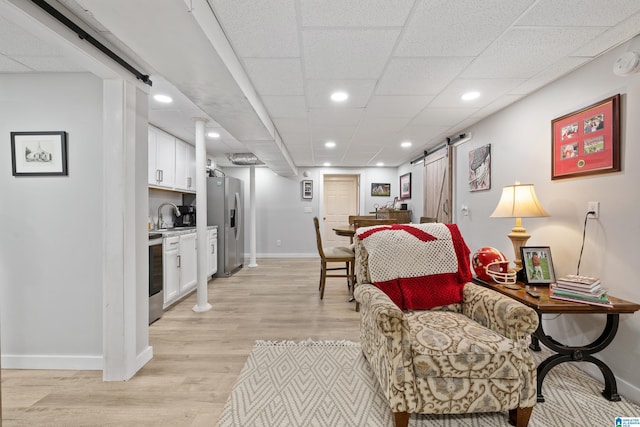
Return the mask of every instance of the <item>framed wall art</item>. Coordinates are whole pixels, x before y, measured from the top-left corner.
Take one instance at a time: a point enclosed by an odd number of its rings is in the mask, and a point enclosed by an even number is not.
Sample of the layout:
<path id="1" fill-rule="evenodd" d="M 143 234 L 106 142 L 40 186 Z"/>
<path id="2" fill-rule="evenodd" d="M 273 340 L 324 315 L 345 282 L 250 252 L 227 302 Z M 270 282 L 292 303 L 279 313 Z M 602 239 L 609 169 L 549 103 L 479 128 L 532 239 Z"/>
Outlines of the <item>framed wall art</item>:
<path id="1" fill-rule="evenodd" d="M 491 188 L 491 145 L 487 144 L 469 152 L 469 167 L 468 176 L 469 190 L 473 192 L 475 191 L 488 190 Z"/>
<path id="2" fill-rule="evenodd" d="M 620 93 L 582 109 L 552 120 L 552 180 L 558 179 L 620 171 Z"/>
<path id="3" fill-rule="evenodd" d="M 400 199 L 410 199 L 411 197 L 411 173 L 407 173 L 401 176 L 400 177 Z"/>
<path id="4" fill-rule="evenodd" d="M 524 271 L 524 280 L 527 285 L 544 285 L 556 282 L 550 248 L 548 247 L 523 247 L 520 248 L 521 253 L 522 267 Z"/>
<path id="5" fill-rule="evenodd" d="M 303 180 L 302 183 L 302 198 L 305 199 L 312 199 L 313 197 L 313 181 L 311 180 Z"/>
<path id="6" fill-rule="evenodd" d="M 371 186 L 371 196 L 382 196 L 389 197 L 390 195 L 391 188 L 391 184 L 389 183 L 372 183 Z"/>
<path id="7" fill-rule="evenodd" d="M 67 133 L 63 131 L 56 131 L 54 132 L 10 132 L 11 144 L 12 168 L 14 176 L 38 176 L 67 175 Z"/>

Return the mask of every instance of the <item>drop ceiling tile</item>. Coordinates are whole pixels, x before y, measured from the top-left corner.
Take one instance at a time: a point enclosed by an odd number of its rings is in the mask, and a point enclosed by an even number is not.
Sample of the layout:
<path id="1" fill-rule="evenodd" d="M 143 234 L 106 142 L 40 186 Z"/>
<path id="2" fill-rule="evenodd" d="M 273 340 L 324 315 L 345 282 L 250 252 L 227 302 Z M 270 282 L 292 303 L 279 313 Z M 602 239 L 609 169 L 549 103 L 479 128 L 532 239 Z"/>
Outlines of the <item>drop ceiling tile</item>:
<path id="1" fill-rule="evenodd" d="M 589 58 L 581 57 L 565 57 L 556 62 L 538 74 L 508 92 L 509 94 L 520 95 L 526 95 L 554 81 L 589 61 Z"/>
<path id="2" fill-rule="evenodd" d="M 279 118 L 273 119 L 274 124 L 278 130 L 281 135 L 292 132 L 295 133 L 301 133 L 308 132 L 309 128 L 309 124 L 306 118 Z"/>
<path id="3" fill-rule="evenodd" d="M 405 117 L 410 118 L 415 116 L 433 100 L 434 96 L 384 96 L 378 95 L 372 97 L 368 104 L 365 112 L 367 117 Z"/>
<path id="4" fill-rule="evenodd" d="M 309 108 L 333 108 L 337 110 L 351 108 L 366 108 L 375 88 L 376 80 L 308 80 L 306 88 L 308 103 Z M 334 91 L 344 91 L 348 93 L 349 97 L 345 102 L 337 103 L 331 101 L 330 96 Z"/>
<path id="5" fill-rule="evenodd" d="M 408 118 L 398 118 L 376 117 L 364 117 L 360 123 L 360 127 L 375 132 L 396 132 L 402 129 L 409 123 L 410 119 Z"/>
<path id="6" fill-rule="evenodd" d="M 479 110 L 476 108 L 432 108 L 430 107 L 426 109 L 411 122 L 412 125 L 444 126 L 453 126 L 465 119 Z"/>
<path id="7" fill-rule="evenodd" d="M 400 30 L 392 29 L 344 29 L 316 30 L 303 30 L 304 62 L 305 76 L 309 79 L 377 79 L 384 68 L 400 33 Z"/>
<path id="8" fill-rule="evenodd" d="M 297 19 L 293 0 L 255 1 L 244 0 L 238 1 L 216 0 L 208 0 L 232 45 L 237 55 L 241 57 L 255 57 L 260 58 L 271 57 L 284 58 L 300 57 L 300 49 L 298 41 Z"/>
<path id="9" fill-rule="evenodd" d="M 524 82 L 524 79 L 458 79 L 454 81 L 444 90 L 430 103 L 429 108 L 447 108 L 478 109 L 491 102 Z M 461 100 L 462 95 L 471 91 L 479 91 L 481 96 L 474 100 L 468 101 Z"/>
<path id="10" fill-rule="evenodd" d="M 307 117 L 307 110 L 304 96 L 263 96 L 262 98 L 263 102 L 269 113 L 269 115 L 272 119 L 279 118 L 303 118 Z"/>
<path id="11" fill-rule="evenodd" d="M 527 28 L 519 27 L 510 30 L 484 52 L 460 75 L 465 78 L 530 78 L 551 65 L 562 57 L 575 51 L 580 47 L 592 40 L 604 31 L 605 27 L 591 27 L 581 28 L 567 27 Z M 522 49 L 525 45 L 528 49 Z"/>
<path id="12" fill-rule="evenodd" d="M 440 58 L 432 57 L 430 58 L 393 58 L 389 64 L 375 91 L 376 95 L 433 95 L 439 92 L 452 80 L 471 62 L 473 58 Z"/>
<path id="13" fill-rule="evenodd" d="M 399 27 L 403 26 L 414 3 L 414 0 L 369 0 L 365 1 L 357 0 L 305 0 L 300 3 L 301 18 L 303 27 L 363 27 L 367 26 L 384 27 L 394 26 Z"/>
<path id="14" fill-rule="evenodd" d="M 347 145 L 352 138 L 356 130 L 356 126 L 335 126 L 333 127 L 321 126 L 311 127 L 310 133 L 313 144 L 318 143 L 324 144 L 327 141 L 334 141 L 339 145 Z"/>
<path id="15" fill-rule="evenodd" d="M 310 109 L 308 114 L 309 116 L 309 122 L 311 126 L 356 126 L 361 121 L 364 110 L 359 108 L 327 108 L 323 109 Z"/>
<path id="16" fill-rule="evenodd" d="M 425 0 L 420 2 L 409 22 L 394 54 L 398 56 L 475 56 L 479 54 L 509 27 L 513 21 L 525 11 L 534 1 L 530 0 L 513 0 L 509 1 L 499 0 L 469 1 L 434 0 Z"/>
<path id="17" fill-rule="evenodd" d="M 578 56 L 595 57 L 603 52 L 621 44 L 625 41 L 630 39 L 637 35 L 640 27 L 640 13 L 637 13 L 617 25 L 608 29 L 608 30 L 577 50 L 571 53 L 572 56 Z"/>
<path id="18" fill-rule="evenodd" d="M 574 26 L 614 26 L 636 12 L 640 11 L 640 3 L 636 0 L 607 0 L 606 4 L 599 0 L 576 0 L 568 1 L 546 0 L 538 0 L 516 23 L 516 25 L 533 26 L 557 26 L 561 27 Z"/>
<path id="19" fill-rule="evenodd" d="M 244 63 L 245 69 L 251 80 L 257 92 L 261 95 L 304 95 L 304 89 L 303 78 L 300 58 L 245 58 Z"/>

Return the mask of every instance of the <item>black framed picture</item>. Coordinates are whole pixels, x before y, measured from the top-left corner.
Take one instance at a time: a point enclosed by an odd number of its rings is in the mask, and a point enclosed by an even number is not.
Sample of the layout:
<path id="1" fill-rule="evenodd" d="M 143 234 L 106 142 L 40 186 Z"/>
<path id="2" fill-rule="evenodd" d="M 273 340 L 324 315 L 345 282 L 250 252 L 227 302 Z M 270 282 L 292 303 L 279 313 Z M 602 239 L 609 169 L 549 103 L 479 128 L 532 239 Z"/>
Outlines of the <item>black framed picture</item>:
<path id="1" fill-rule="evenodd" d="M 372 183 L 371 186 L 371 196 L 382 196 L 389 197 L 390 195 L 390 190 L 391 184 L 389 183 Z"/>
<path id="2" fill-rule="evenodd" d="M 523 275 L 525 283 L 528 285 L 547 285 L 556 281 L 551 254 L 550 247 L 535 247 L 521 247 L 521 257 L 523 269 L 525 274 Z"/>
<path id="3" fill-rule="evenodd" d="M 400 177 L 400 198 L 403 199 L 410 199 L 411 197 L 411 173 L 407 173 L 401 176 Z"/>
<path id="4" fill-rule="evenodd" d="M 11 142 L 12 168 L 14 176 L 39 176 L 68 175 L 67 168 L 67 133 L 63 131 L 57 131 L 53 132 L 11 132 Z"/>

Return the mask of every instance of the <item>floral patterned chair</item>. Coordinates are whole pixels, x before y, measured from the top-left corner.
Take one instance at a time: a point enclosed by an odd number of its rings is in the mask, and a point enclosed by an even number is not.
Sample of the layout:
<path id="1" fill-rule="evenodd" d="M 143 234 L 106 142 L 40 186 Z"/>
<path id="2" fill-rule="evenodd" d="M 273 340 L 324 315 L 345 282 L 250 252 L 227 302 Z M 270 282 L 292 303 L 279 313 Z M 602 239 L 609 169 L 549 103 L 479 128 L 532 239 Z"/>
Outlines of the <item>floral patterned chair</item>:
<path id="1" fill-rule="evenodd" d="M 447 414 L 508 411 L 509 423 L 522 427 L 527 426 L 536 398 L 536 367 L 528 349 L 528 336 L 537 329 L 538 317 L 531 308 L 489 289 L 470 283 L 469 251 L 456 226 L 449 224 L 390 225 L 358 229 L 355 238 L 357 284 L 354 294 L 361 307 L 360 333 L 363 352 L 377 378 L 394 414 L 395 427 L 407 427 L 410 413 L 431 414 Z"/>

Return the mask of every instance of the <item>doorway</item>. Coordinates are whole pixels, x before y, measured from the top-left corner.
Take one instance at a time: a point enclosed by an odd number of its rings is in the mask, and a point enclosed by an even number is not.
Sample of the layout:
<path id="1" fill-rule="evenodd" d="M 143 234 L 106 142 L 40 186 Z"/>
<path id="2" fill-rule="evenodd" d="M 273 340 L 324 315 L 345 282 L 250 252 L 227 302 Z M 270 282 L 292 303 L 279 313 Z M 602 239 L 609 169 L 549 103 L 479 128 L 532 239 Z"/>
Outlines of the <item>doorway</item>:
<path id="1" fill-rule="evenodd" d="M 324 214 L 322 218 L 323 241 L 326 246 L 349 246 L 349 237 L 337 236 L 333 230 L 337 226 L 348 224 L 348 219 L 349 215 L 357 215 L 359 211 L 359 175 L 351 175 L 342 174 L 338 175 L 324 175 L 323 180 L 323 210 Z"/>

